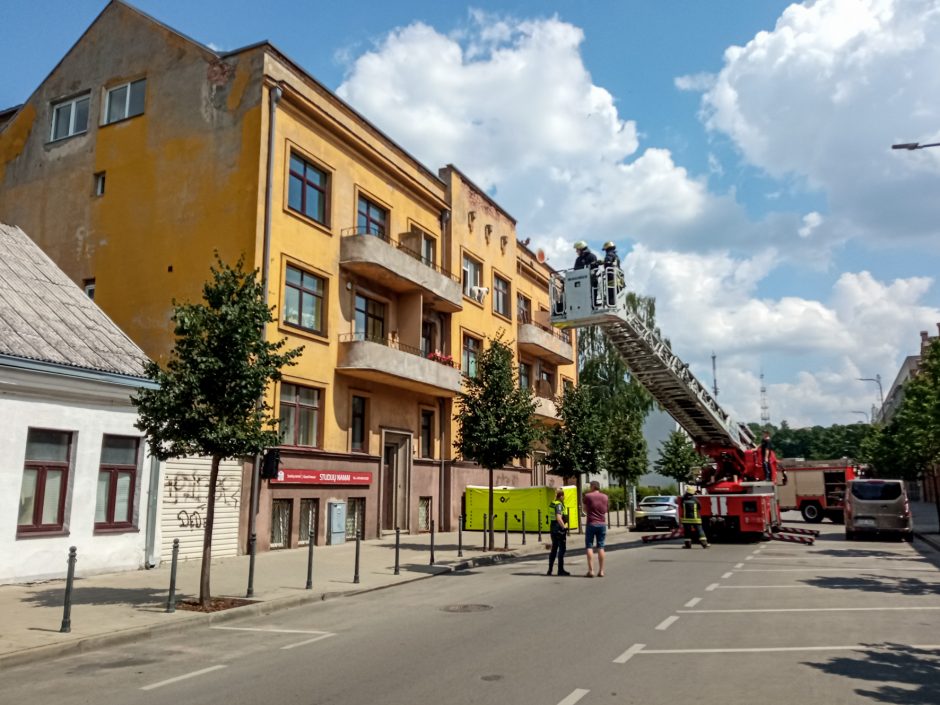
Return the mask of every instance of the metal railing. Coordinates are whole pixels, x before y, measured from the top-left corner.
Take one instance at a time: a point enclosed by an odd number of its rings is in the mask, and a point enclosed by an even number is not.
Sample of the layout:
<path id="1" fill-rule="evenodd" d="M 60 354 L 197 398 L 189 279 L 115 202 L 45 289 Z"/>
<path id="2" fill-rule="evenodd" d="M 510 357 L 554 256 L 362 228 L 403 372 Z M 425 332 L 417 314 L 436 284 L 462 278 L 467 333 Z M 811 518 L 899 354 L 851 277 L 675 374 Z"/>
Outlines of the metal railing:
<path id="1" fill-rule="evenodd" d="M 427 354 L 419 348 L 402 343 L 397 337 L 391 336 L 380 336 L 370 335 L 364 332 L 352 332 L 338 335 L 338 342 L 342 343 L 363 342 L 372 342 L 381 345 L 429 360 L 450 367 L 455 367 L 454 361 L 448 362 L 445 355 L 435 352 Z"/>
<path id="2" fill-rule="evenodd" d="M 528 320 L 526 321 L 521 321 L 518 325 L 532 325 L 542 330 L 565 343 L 571 345 L 571 338 L 570 331 L 556 328 L 555 327 L 542 324 L 533 320 Z"/>
<path id="3" fill-rule="evenodd" d="M 412 248 L 406 245 L 399 240 L 394 240 L 386 233 L 377 233 L 372 231 L 366 227 L 358 226 L 342 229 L 341 232 L 341 237 L 371 236 L 383 241 L 394 247 L 442 275 L 459 284 L 461 281 L 460 277 L 439 265 Z"/>

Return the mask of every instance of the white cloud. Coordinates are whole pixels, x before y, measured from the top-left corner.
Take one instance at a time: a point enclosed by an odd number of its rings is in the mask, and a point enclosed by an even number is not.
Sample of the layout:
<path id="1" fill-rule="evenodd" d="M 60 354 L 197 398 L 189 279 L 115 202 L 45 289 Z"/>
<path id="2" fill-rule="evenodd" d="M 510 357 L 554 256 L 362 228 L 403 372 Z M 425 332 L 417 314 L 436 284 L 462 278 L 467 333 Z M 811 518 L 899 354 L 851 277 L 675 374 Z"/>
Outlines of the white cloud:
<path id="1" fill-rule="evenodd" d="M 822 215 L 815 211 L 807 214 L 803 217 L 803 225 L 798 230 L 799 237 L 804 238 L 808 237 L 822 224 L 823 220 Z"/>

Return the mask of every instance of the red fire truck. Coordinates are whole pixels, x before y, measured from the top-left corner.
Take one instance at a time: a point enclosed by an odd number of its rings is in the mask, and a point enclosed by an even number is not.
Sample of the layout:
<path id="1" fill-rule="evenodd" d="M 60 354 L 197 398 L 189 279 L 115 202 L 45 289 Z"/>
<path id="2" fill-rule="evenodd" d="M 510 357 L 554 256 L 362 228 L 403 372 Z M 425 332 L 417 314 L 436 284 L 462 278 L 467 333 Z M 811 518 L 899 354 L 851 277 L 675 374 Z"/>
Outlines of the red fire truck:
<path id="1" fill-rule="evenodd" d="M 748 427 L 733 420 L 658 333 L 627 305 L 627 293 L 620 268 L 601 267 L 594 269 L 575 269 L 554 273 L 550 285 L 552 324 L 562 328 L 599 326 L 619 352 L 632 374 L 689 435 L 699 451 L 713 460 L 714 464 L 702 477 L 702 492 L 699 499 L 705 532 L 711 538 L 729 537 L 757 540 L 769 537 L 780 529 L 780 515 L 775 493 L 778 471 L 775 456 L 771 452 L 767 469 L 763 465 L 755 439 Z"/>
<path id="2" fill-rule="evenodd" d="M 860 476 L 858 468 L 842 461 L 807 461 L 795 459 L 781 459 L 780 464 L 781 471 L 777 484 L 777 497 L 780 511 L 799 510 L 806 522 L 817 523 L 827 517 L 835 523 L 843 523 L 843 511 L 846 487 L 846 482 Z"/>

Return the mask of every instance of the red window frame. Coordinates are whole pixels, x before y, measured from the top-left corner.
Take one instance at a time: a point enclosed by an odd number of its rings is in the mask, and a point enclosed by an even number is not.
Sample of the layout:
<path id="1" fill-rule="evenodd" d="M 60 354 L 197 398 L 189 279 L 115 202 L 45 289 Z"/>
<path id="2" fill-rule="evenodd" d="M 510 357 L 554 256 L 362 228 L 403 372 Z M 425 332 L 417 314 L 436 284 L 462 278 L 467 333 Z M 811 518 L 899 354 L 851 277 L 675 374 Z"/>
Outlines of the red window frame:
<path id="1" fill-rule="evenodd" d="M 135 437 L 134 464 L 128 464 L 100 463 L 99 468 L 99 480 L 102 473 L 109 473 L 108 505 L 106 509 L 104 522 L 95 522 L 94 530 L 134 529 L 136 525 L 134 521 L 134 500 L 136 489 L 138 470 L 138 461 L 140 449 L 140 439 Z M 128 497 L 127 518 L 117 521 L 114 516 L 117 491 L 117 485 L 120 475 L 130 475 L 130 482 L 128 490 Z M 107 437 L 120 438 L 123 437 L 106 434 L 102 440 L 102 453 Z"/>
<path id="2" fill-rule="evenodd" d="M 327 284 L 326 279 L 295 266 L 287 265 L 285 273 L 285 292 L 284 323 L 308 331 L 322 335 L 325 333 L 325 301 Z M 304 315 L 304 294 L 313 298 L 319 305 L 317 327 L 310 327 L 303 325 Z M 289 288 L 297 291 L 297 320 L 292 320 L 288 315 L 286 300 L 286 293 Z M 291 270 L 300 274 L 300 284 L 292 283 L 289 278 Z M 319 291 L 308 286 L 308 279 L 318 282 L 320 287 Z"/>
<path id="3" fill-rule="evenodd" d="M 60 431 L 56 429 L 32 429 L 28 431 L 53 431 L 66 434 L 68 438 L 68 444 L 65 461 L 32 461 L 27 458 L 24 462 L 24 472 L 28 469 L 37 471 L 36 487 L 34 501 L 32 524 L 17 524 L 17 534 L 32 533 L 61 532 L 64 528 L 64 514 L 71 461 L 71 453 L 74 437 L 72 432 Z M 44 505 L 46 477 L 49 470 L 62 472 L 61 488 L 57 509 L 56 522 L 52 524 L 41 524 Z"/>
<path id="4" fill-rule="evenodd" d="M 291 382 L 282 382 L 279 404 L 279 419 L 283 419 L 285 407 L 289 408 L 294 415 L 293 438 L 281 440 L 281 445 L 286 446 L 309 448 L 320 448 L 322 441 L 322 425 L 321 406 L 323 402 L 324 392 L 323 388 L 302 385 Z M 315 437 L 312 444 L 300 444 L 298 440 L 300 429 L 301 409 L 313 409 L 315 418 L 314 429 Z M 305 404 L 300 401 L 300 388 L 317 392 L 317 399 L 316 404 Z M 293 388 L 293 393 L 289 399 L 285 399 L 285 387 Z M 281 431 L 283 434 L 283 422 L 281 422 Z"/>

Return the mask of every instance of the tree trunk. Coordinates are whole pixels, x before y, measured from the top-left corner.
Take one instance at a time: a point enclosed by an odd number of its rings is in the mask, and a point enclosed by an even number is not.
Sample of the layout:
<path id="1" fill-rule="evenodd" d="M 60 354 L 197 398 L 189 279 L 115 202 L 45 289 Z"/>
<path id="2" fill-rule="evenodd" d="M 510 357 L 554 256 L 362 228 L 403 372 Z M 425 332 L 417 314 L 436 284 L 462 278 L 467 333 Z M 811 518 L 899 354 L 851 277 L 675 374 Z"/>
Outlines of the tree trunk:
<path id="1" fill-rule="evenodd" d="M 489 550 L 491 551 L 495 550 L 494 537 L 494 530 L 493 526 L 494 522 L 494 470 L 490 468 L 488 469 L 489 491 L 488 504 L 489 508 L 488 510 L 489 514 L 488 529 L 489 534 L 488 541 Z"/>
<path id="2" fill-rule="evenodd" d="M 940 482 L 938 482 L 938 471 L 936 466 L 934 466 L 931 471 L 931 475 L 933 482 L 933 490 L 935 505 L 937 509 L 938 521 L 938 531 L 940 531 Z"/>
<path id="3" fill-rule="evenodd" d="M 582 485 L 583 487 L 582 478 L 582 474 L 579 470 L 576 475 L 576 507 L 577 517 L 579 522 L 578 533 L 582 533 L 581 510 Z M 569 526 L 570 528 L 570 521 Z"/>
<path id="4" fill-rule="evenodd" d="M 622 500 L 623 507 L 624 513 L 624 526 L 627 527 L 628 525 L 628 513 L 627 509 L 628 503 L 626 491 L 627 486 L 626 481 L 625 474 L 621 478 Z"/>
<path id="5" fill-rule="evenodd" d="M 199 603 L 204 608 L 208 608 L 211 596 L 210 585 L 211 551 L 214 517 L 216 491 L 219 468 L 221 457 L 214 454 L 211 464 L 210 478 L 207 499 L 207 505 L 204 523 L 204 538 L 200 582 Z"/>

